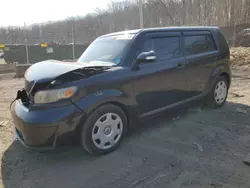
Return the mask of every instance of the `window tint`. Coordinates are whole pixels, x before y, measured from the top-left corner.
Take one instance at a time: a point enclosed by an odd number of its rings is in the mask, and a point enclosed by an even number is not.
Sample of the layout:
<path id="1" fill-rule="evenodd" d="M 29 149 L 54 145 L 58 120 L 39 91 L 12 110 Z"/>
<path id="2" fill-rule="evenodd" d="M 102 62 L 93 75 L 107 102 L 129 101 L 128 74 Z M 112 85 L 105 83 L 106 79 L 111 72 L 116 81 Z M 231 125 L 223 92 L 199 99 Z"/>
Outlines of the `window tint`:
<path id="1" fill-rule="evenodd" d="M 153 38 L 146 41 L 144 47 L 144 51 L 149 51 L 153 50 L 156 54 L 157 59 L 158 61 L 167 60 L 175 58 L 180 57 L 180 41 L 179 37 L 167 37 L 165 38 Z"/>
<path id="2" fill-rule="evenodd" d="M 185 44 L 184 48 L 185 52 L 185 55 L 190 55 L 202 53 L 216 50 L 214 42 L 211 35 L 203 35 L 199 36 L 185 36 L 184 39 Z"/>
<path id="3" fill-rule="evenodd" d="M 153 50 L 154 52 L 154 48 L 153 41 L 152 39 L 147 39 L 149 40 L 145 41 L 144 45 L 143 52 L 148 52 Z"/>

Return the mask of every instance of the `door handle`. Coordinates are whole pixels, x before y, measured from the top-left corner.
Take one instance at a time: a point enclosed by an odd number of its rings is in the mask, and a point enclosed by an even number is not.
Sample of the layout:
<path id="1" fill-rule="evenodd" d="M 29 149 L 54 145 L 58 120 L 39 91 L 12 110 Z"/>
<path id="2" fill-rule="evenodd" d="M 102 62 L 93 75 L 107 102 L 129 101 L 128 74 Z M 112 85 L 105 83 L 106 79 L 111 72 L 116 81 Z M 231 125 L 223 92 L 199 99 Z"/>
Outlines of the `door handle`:
<path id="1" fill-rule="evenodd" d="M 210 59 L 214 60 L 217 60 L 217 56 L 215 56 Z"/>
<path id="2" fill-rule="evenodd" d="M 180 63 L 177 65 L 177 68 L 183 68 L 184 66 L 184 64 Z"/>

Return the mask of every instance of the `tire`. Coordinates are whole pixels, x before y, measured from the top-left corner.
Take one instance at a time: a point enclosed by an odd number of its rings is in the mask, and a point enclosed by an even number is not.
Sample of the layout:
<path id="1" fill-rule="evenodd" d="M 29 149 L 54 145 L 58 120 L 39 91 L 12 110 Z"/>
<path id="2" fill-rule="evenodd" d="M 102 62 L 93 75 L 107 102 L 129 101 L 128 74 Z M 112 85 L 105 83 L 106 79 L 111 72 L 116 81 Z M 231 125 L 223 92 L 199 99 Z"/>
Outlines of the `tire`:
<path id="1" fill-rule="evenodd" d="M 227 99 L 229 86 L 228 82 L 226 78 L 222 76 L 219 76 L 216 80 L 213 86 L 211 91 L 210 92 L 207 97 L 206 104 L 207 104 L 212 108 L 218 108 L 222 107 L 225 103 Z"/>
<path id="2" fill-rule="evenodd" d="M 128 127 L 128 123 L 127 118 L 125 114 L 122 109 L 115 105 L 111 104 L 106 104 L 99 107 L 91 113 L 85 122 L 81 129 L 81 133 L 80 137 L 81 145 L 85 150 L 91 154 L 97 155 L 106 154 L 111 152 L 118 148 L 123 139 L 127 132 Z"/>

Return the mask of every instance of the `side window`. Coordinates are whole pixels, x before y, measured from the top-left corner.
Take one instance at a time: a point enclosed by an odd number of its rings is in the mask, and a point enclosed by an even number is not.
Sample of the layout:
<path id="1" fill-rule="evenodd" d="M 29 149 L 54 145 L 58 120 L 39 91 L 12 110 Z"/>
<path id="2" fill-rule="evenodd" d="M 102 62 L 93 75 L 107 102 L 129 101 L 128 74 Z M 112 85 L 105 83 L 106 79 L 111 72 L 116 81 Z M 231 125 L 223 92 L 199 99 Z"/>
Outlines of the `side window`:
<path id="1" fill-rule="evenodd" d="M 143 47 L 144 51 L 143 49 L 144 52 L 148 52 L 155 49 L 153 49 L 154 44 L 153 46 L 153 40 L 152 39 L 148 39 L 144 44 L 144 49 Z"/>
<path id="2" fill-rule="evenodd" d="M 216 50 L 216 48 L 213 39 L 211 35 L 201 35 L 199 36 L 184 36 L 184 49 L 185 55 L 192 55 L 201 53 L 208 52 Z"/>
<path id="3" fill-rule="evenodd" d="M 153 50 L 156 54 L 157 60 L 160 61 L 172 59 L 177 58 L 181 56 L 180 49 L 180 37 L 161 37 L 159 38 L 152 38 L 145 42 L 144 47 L 144 51 L 149 51 Z"/>

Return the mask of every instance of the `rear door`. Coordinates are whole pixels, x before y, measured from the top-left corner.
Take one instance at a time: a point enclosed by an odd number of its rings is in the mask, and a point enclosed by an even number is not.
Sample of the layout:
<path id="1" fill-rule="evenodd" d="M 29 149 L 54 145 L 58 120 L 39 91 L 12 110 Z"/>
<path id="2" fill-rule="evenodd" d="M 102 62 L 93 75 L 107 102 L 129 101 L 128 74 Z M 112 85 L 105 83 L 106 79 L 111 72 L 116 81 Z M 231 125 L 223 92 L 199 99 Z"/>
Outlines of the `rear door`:
<path id="1" fill-rule="evenodd" d="M 172 105 L 185 99 L 185 94 L 184 92 L 186 84 L 185 71 L 185 59 L 182 52 L 181 45 L 181 32 L 162 32 L 160 33 L 155 33 L 147 35 L 144 41 L 144 46 L 141 51 L 142 52 L 154 51 L 156 54 L 156 60 L 152 63 L 143 63 L 139 65 L 139 70 L 136 71 L 134 76 L 133 83 L 135 95 L 136 100 L 139 106 L 139 112 L 142 117 L 156 113 L 162 111 L 167 107 Z"/>
<path id="2" fill-rule="evenodd" d="M 196 95 L 194 96 L 200 96 L 204 95 L 204 92 L 209 79 L 217 61 L 219 52 L 216 46 L 211 32 L 207 31 L 190 31 L 186 32 L 183 32 L 184 53 L 186 60 L 186 69 L 185 73 L 187 81 L 189 85 L 189 89 Z"/>

